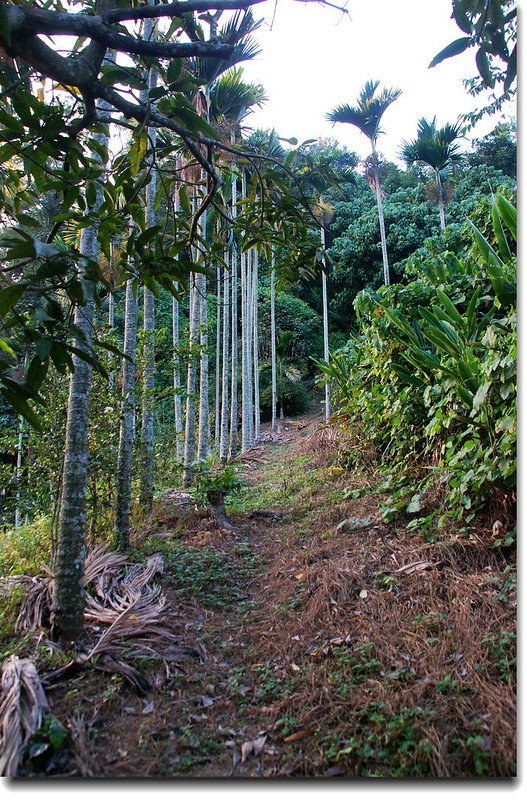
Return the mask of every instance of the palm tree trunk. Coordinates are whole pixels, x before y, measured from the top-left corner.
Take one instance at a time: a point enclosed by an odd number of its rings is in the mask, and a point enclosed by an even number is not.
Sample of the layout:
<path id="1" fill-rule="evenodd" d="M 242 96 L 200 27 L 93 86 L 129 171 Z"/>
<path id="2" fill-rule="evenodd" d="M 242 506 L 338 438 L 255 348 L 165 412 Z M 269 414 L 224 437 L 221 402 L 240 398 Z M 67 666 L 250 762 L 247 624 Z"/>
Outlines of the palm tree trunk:
<path id="1" fill-rule="evenodd" d="M 209 454 L 210 431 L 209 426 L 209 380 L 208 327 L 207 300 L 207 279 L 205 274 L 199 273 L 197 277 L 199 312 L 200 369 L 199 411 L 198 438 L 198 462 L 205 462 Z"/>
<path id="2" fill-rule="evenodd" d="M 180 362 L 179 349 L 179 302 L 174 296 L 172 299 L 172 339 L 174 366 L 173 371 L 174 403 L 174 421 L 176 440 L 176 452 L 178 461 L 182 462 L 183 454 L 183 424 L 182 413 L 181 390 Z M 179 287 L 176 281 L 174 287 L 177 291 Z"/>
<path id="3" fill-rule="evenodd" d="M 229 435 L 229 362 L 230 326 L 230 301 L 229 270 L 225 269 L 223 281 L 223 331 L 222 354 L 221 395 L 221 415 L 220 430 L 219 455 L 221 463 L 225 463 L 228 455 Z M 228 255 L 226 252 L 224 261 L 228 262 Z"/>
<path id="4" fill-rule="evenodd" d="M 20 503 L 21 497 L 22 463 L 23 452 L 24 419 L 21 415 L 19 418 L 19 425 L 17 445 L 16 476 L 16 498 L 15 517 L 14 526 L 16 530 L 20 525 L 21 513 Z"/>
<path id="5" fill-rule="evenodd" d="M 197 289 L 196 272 L 191 277 L 191 286 L 189 300 L 189 353 L 187 377 L 187 392 L 185 422 L 185 436 L 183 486 L 189 488 L 193 479 L 196 449 L 196 389 L 197 367 L 197 356 L 196 352 L 199 336 L 199 321 L 200 307 Z"/>
<path id="6" fill-rule="evenodd" d="M 129 546 L 129 524 L 131 509 L 131 495 L 134 433 L 135 379 L 137 336 L 137 299 L 134 293 L 132 280 L 128 280 L 126 286 L 124 343 L 123 348 L 121 418 L 117 465 L 116 511 L 115 536 L 117 549 L 127 550 Z"/>
<path id="7" fill-rule="evenodd" d="M 242 431 L 241 452 L 243 453 L 252 446 L 251 428 L 252 418 L 252 396 L 250 356 L 251 351 L 250 344 L 250 323 L 248 298 L 249 300 L 249 270 L 250 264 L 246 253 L 242 252 L 240 268 L 241 280 L 241 326 L 242 348 Z"/>
<path id="8" fill-rule="evenodd" d="M 444 231 L 446 227 L 445 210 L 443 192 L 443 188 L 441 179 L 439 171 L 437 169 L 436 174 L 438 194 L 438 199 L 440 219 L 441 231 Z"/>
<path id="9" fill-rule="evenodd" d="M 259 255 L 256 247 L 254 250 L 253 273 L 253 289 L 252 294 L 253 316 L 253 358 L 254 380 L 254 441 L 258 441 L 260 436 L 260 424 L 261 420 L 260 413 L 260 396 L 259 373 L 259 355 L 258 348 L 259 344 L 258 327 L 258 262 Z"/>
<path id="10" fill-rule="evenodd" d="M 381 241 L 381 245 L 383 264 L 384 281 L 385 285 L 390 285 L 390 275 L 387 248 L 383 207 L 382 196 L 378 168 L 378 158 L 374 140 L 371 140 L 373 160 L 373 166 L 375 190 L 378 213 Z"/>
<path id="11" fill-rule="evenodd" d="M 277 432 L 277 420 L 276 416 L 277 404 L 277 380 L 276 357 L 276 329 L 275 306 L 276 283 L 275 260 L 274 248 L 272 249 L 271 276 L 271 295 L 270 299 L 271 307 L 270 311 L 271 317 L 271 363 L 272 397 L 272 409 L 271 428 L 273 432 Z"/>
<path id="12" fill-rule="evenodd" d="M 323 252 L 322 273 L 322 290 L 323 312 L 323 325 L 324 347 L 324 359 L 327 363 L 329 359 L 329 337 L 328 314 L 327 285 L 326 260 L 325 255 L 325 230 L 321 226 L 321 240 Z M 325 423 L 329 425 L 331 414 L 330 386 L 328 380 L 325 383 Z"/>
<path id="13" fill-rule="evenodd" d="M 155 299 L 152 291 L 145 286 L 144 291 L 144 312 L 143 329 L 145 334 L 143 355 L 144 359 L 144 375 L 142 413 L 142 434 L 143 454 L 140 487 L 141 506 L 147 511 L 152 506 L 154 490 L 154 400 L 153 396 L 155 384 Z M 157 174 L 152 167 L 150 177 L 150 182 L 146 188 L 146 225 L 148 229 L 155 225 L 155 213 L 154 204 L 157 188 Z M 154 25 L 153 20 L 146 19 L 144 23 L 144 40 L 149 40 L 152 36 Z M 148 83 L 150 90 L 157 85 L 157 74 L 154 69 L 150 69 Z M 155 147 L 156 141 L 156 128 L 148 127 L 148 136 L 151 147 Z M 150 158 L 150 164 L 153 168 L 154 157 L 152 152 Z"/>
<path id="14" fill-rule="evenodd" d="M 231 397 L 230 420 L 229 449 L 229 456 L 231 459 L 236 456 L 238 447 L 238 275 L 237 252 L 236 245 L 234 245 L 231 253 L 232 275 L 231 323 Z"/>
<path id="15" fill-rule="evenodd" d="M 88 474 L 88 435 L 89 407 L 92 369 L 90 364 L 75 353 L 73 359 L 73 371 L 70 380 L 67 414 L 63 475 L 57 550 L 54 568 L 55 578 L 55 588 L 52 607 L 52 621 L 53 635 L 66 642 L 75 640 L 82 633 L 84 625 L 84 569 L 86 553 L 86 498 Z M 74 322 L 79 332 L 75 340 L 76 348 L 91 357 L 92 353 L 94 305 L 94 299 L 88 295 L 85 305 L 75 307 Z M 100 249 L 95 225 L 90 225 L 81 231 L 80 252 L 89 260 L 98 261 Z M 103 177 L 95 182 L 96 194 L 95 213 L 103 201 Z M 95 134 L 96 139 L 104 148 L 108 148 L 109 136 L 107 132 Z M 100 102 L 100 108 L 107 111 L 107 104 Z M 83 266 L 79 270 L 79 277 L 83 279 Z M 93 158 L 100 160 L 100 156 L 94 153 Z"/>
<path id="16" fill-rule="evenodd" d="M 181 395 L 182 391 L 180 368 L 180 359 L 179 302 L 173 295 L 172 300 L 172 330 L 173 368 L 174 408 L 174 424 L 176 440 L 176 455 L 179 463 L 183 463 L 184 435 L 182 405 Z M 180 205 L 179 191 L 177 183 L 174 192 L 174 210 L 177 216 Z M 174 282 L 174 288 L 176 292 L 180 289 L 178 282 Z M 177 164 L 178 170 L 181 165 L 178 160 Z"/>
<path id="17" fill-rule="evenodd" d="M 220 440 L 220 434 L 221 382 L 220 366 L 221 364 L 221 335 L 222 331 L 221 320 L 221 312 L 222 308 L 221 299 L 221 269 L 218 263 L 216 273 L 216 338 L 215 361 L 215 397 L 214 426 L 215 433 L 214 440 L 216 450 L 219 450 Z"/>
<path id="18" fill-rule="evenodd" d="M 55 569 L 55 589 L 53 601 L 53 634 L 64 641 L 73 641 L 82 633 L 84 622 L 84 566 L 86 554 L 86 498 L 88 471 L 88 429 L 91 380 L 91 365 L 75 354 L 73 358 L 73 372 L 71 376 L 68 402 L 64 465 L 57 554 Z M 76 308 L 74 322 L 79 331 L 75 343 L 76 347 L 92 356 L 92 327 L 94 311 L 94 301 L 90 297 L 84 306 Z M 89 259 L 97 261 L 99 256 L 99 244 L 94 226 L 82 229 L 80 252 Z M 100 202 L 102 202 L 102 187 L 98 187 Z"/>

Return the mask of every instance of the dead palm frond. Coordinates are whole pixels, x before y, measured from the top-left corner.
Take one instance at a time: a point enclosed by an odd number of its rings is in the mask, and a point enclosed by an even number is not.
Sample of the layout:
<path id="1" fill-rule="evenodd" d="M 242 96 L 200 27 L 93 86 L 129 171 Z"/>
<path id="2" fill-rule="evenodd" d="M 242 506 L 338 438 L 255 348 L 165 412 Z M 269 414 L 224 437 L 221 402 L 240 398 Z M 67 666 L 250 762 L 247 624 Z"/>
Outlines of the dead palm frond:
<path id="1" fill-rule="evenodd" d="M 85 582 L 87 585 L 95 581 L 95 579 L 103 575 L 107 575 L 111 573 L 116 574 L 117 569 L 129 562 L 128 556 L 110 550 L 106 544 L 102 544 L 95 547 L 88 553 L 85 565 Z"/>
<path id="2" fill-rule="evenodd" d="M 15 623 L 15 630 L 18 632 L 36 631 L 46 626 L 50 622 L 53 584 L 53 579 L 49 576 L 39 576 L 31 578 L 24 575 L 24 581 L 28 586 L 23 602 Z"/>
<path id="3" fill-rule="evenodd" d="M 16 655 L 12 655 L 4 662 L 1 681 L 0 696 L 0 775 L 10 777 L 15 776 L 26 744 L 42 724 L 44 716 L 49 710 L 48 702 L 35 666 L 29 659 L 19 659 Z"/>
<path id="4" fill-rule="evenodd" d="M 54 587 L 54 575 L 47 567 L 43 566 L 44 575 L 35 577 L 17 576 L 11 580 L 15 583 L 24 583 L 29 586 L 15 624 L 15 629 L 19 632 L 35 631 L 47 626 L 51 617 L 51 610 Z M 119 574 L 119 569 L 127 563 L 128 559 L 125 555 L 110 551 L 106 545 L 99 545 L 88 553 L 85 566 L 85 585 L 93 585 L 97 594 L 103 598 L 107 595 L 109 587 Z"/>
<path id="5" fill-rule="evenodd" d="M 109 584 L 106 591 L 96 595 L 87 595 L 85 617 L 87 621 L 107 626 L 91 649 L 68 664 L 46 675 L 45 684 L 53 683 L 65 676 L 79 672 L 91 663 L 96 669 L 121 675 L 130 683 L 139 694 L 144 694 L 150 687 L 149 681 L 138 670 L 122 659 L 148 656 L 167 661 L 177 661 L 186 656 L 200 658 L 200 654 L 192 648 L 179 646 L 175 617 L 169 612 L 167 600 L 160 587 L 150 583 L 155 575 L 163 571 L 164 563 L 161 554 L 155 554 L 148 559 L 146 565 L 136 564 Z"/>
<path id="6" fill-rule="evenodd" d="M 80 774 L 84 778 L 97 777 L 100 773 L 100 769 L 97 758 L 90 745 L 88 730 L 88 726 L 82 714 L 77 714 L 72 717 L 70 724 L 72 747 L 74 759 Z"/>

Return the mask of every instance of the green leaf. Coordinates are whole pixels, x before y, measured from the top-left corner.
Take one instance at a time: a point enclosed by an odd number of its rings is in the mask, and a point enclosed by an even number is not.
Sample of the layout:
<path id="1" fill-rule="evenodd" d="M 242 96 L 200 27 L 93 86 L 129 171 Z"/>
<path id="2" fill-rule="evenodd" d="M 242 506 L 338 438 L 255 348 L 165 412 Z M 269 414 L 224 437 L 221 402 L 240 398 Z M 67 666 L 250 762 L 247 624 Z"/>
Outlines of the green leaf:
<path id="1" fill-rule="evenodd" d="M 501 219 L 495 199 L 493 199 L 491 207 L 491 213 L 493 229 L 498 243 L 498 247 L 501 257 L 504 262 L 509 261 L 512 255 L 504 232 Z"/>
<path id="2" fill-rule="evenodd" d="M 94 181 L 90 181 L 87 185 L 85 195 L 87 204 L 89 208 L 93 208 L 97 201 L 97 189 Z"/>
<path id="3" fill-rule="evenodd" d="M 144 247 L 154 239 L 163 228 L 159 225 L 155 225 L 147 229 L 138 236 L 136 237 L 135 242 L 136 248 L 139 249 Z"/>
<path id="4" fill-rule="evenodd" d="M 119 83 L 139 89 L 145 89 L 145 82 L 136 69 L 113 65 L 108 66 L 104 66 L 102 70 L 101 83 L 108 85 L 112 85 Z"/>
<path id="5" fill-rule="evenodd" d="M 457 385 L 456 388 L 458 395 L 461 399 L 467 406 L 472 407 L 473 403 L 473 396 L 465 387 Z"/>
<path id="6" fill-rule="evenodd" d="M 42 361 L 38 356 L 34 356 L 30 363 L 26 376 L 26 383 L 33 391 L 38 392 L 46 376 L 48 367 L 48 361 Z"/>
<path id="7" fill-rule="evenodd" d="M 502 262 L 495 252 L 492 247 L 483 235 L 470 219 L 467 221 L 473 232 L 475 237 L 477 246 L 484 258 L 486 264 L 493 264 L 497 266 L 502 266 Z"/>
<path id="8" fill-rule="evenodd" d="M 517 46 L 515 45 L 510 55 L 503 89 L 504 89 L 504 93 L 508 92 L 517 75 Z"/>
<path id="9" fill-rule="evenodd" d="M 3 38 L 8 45 L 12 44 L 11 43 L 11 25 L 6 9 L 2 6 L 0 6 L 0 32 Z"/>
<path id="10" fill-rule="evenodd" d="M 21 225 L 25 225 L 27 227 L 36 228 L 40 228 L 40 223 L 28 214 L 23 212 L 17 212 L 16 217 L 18 221 Z"/>
<path id="11" fill-rule="evenodd" d="M 490 67 L 487 53 L 482 45 L 478 50 L 476 54 L 476 64 L 484 85 L 488 88 L 493 88 L 495 83 Z"/>
<path id="12" fill-rule="evenodd" d="M 5 387 L 0 387 L 0 392 L 9 405 L 19 414 L 27 420 L 31 426 L 40 432 L 42 429 L 41 423 L 38 417 L 29 405 L 27 399 L 26 399 L 16 392 Z"/>
<path id="13" fill-rule="evenodd" d="M 51 715 L 49 715 L 46 720 L 46 730 L 49 741 L 53 748 L 56 750 L 62 745 L 68 736 L 68 730 L 62 725 L 58 719 Z"/>
<path id="14" fill-rule="evenodd" d="M 37 340 L 35 344 L 35 348 L 38 358 L 43 362 L 47 359 L 54 344 L 54 340 L 50 337 L 45 337 Z"/>
<path id="15" fill-rule="evenodd" d="M 458 311 L 452 302 L 442 290 L 438 288 L 436 291 L 438 297 L 445 309 L 448 313 L 451 320 L 457 324 L 461 329 L 465 330 L 465 320 L 462 316 Z"/>
<path id="16" fill-rule="evenodd" d="M 181 74 L 183 64 L 181 59 L 173 59 L 169 64 L 167 70 L 167 82 L 170 84 L 178 80 Z"/>
<path id="17" fill-rule="evenodd" d="M 148 137 L 144 131 L 138 135 L 134 135 L 130 150 L 130 161 L 131 173 L 134 177 L 138 174 L 142 160 L 147 150 Z"/>
<path id="18" fill-rule="evenodd" d="M 509 230 L 515 241 L 517 240 L 517 209 L 503 195 L 499 194 L 496 199 L 496 203 L 501 219 Z"/>
<path id="19" fill-rule="evenodd" d="M 436 55 L 430 63 L 429 68 L 434 67 L 446 59 L 460 54 L 472 45 L 472 37 L 462 37 L 457 39 L 451 43 Z"/>
<path id="20" fill-rule="evenodd" d="M 473 402 L 473 411 L 477 412 L 483 403 L 486 399 L 489 390 L 492 384 L 486 381 L 484 384 L 480 385 L 474 397 Z"/>
<path id="21" fill-rule="evenodd" d="M 16 358 L 16 354 L 10 346 L 4 339 L 0 338 L 0 349 L 7 353 L 14 358 Z M 2 358 L 2 362 L 4 361 Z"/>
<path id="22" fill-rule="evenodd" d="M 4 288 L 0 289 L 0 317 L 5 317 L 8 313 L 16 304 L 23 294 L 27 285 L 25 282 L 18 282 L 18 283 L 10 285 Z"/>
<path id="23" fill-rule="evenodd" d="M 468 34 L 472 33 L 472 24 L 470 20 L 462 8 L 455 1 L 453 4 L 453 16 L 459 28 L 464 32 Z"/>

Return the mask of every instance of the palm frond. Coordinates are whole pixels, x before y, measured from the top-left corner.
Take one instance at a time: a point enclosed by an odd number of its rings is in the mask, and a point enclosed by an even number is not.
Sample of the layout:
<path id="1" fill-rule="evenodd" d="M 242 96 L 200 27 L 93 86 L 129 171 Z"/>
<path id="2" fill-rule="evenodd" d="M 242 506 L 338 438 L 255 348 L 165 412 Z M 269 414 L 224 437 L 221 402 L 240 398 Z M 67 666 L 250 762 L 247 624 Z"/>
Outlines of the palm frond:
<path id="1" fill-rule="evenodd" d="M 326 115 L 326 119 L 332 122 L 341 122 L 354 125 L 373 142 L 374 142 L 381 133 L 380 122 L 383 115 L 387 109 L 401 94 L 401 90 L 392 88 L 384 88 L 376 95 L 380 82 L 370 80 L 365 83 L 359 94 L 358 103 L 354 106 L 343 104 L 338 106 Z"/>
<path id="2" fill-rule="evenodd" d="M 36 631 L 48 625 L 51 617 L 51 611 L 54 588 L 54 576 L 49 568 L 43 567 L 44 575 L 31 578 L 27 576 L 18 576 L 13 579 L 14 582 L 23 583 L 28 587 L 14 628 L 20 632 Z M 100 597 L 104 597 L 108 592 L 108 588 L 118 575 L 119 569 L 128 562 L 127 556 L 109 550 L 107 545 L 98 545 L 89 552 L 86 559 L 84 585 L 93 585 L 95 591 Z"/>
<path id="3" fill-rule="evenodd" d="M 441 128 L 437 128 L 435 116 L 431 121 L 421 118 L 418 122 L 416 139 L 409 141 L 403 141 L 400 151 L 401 156 L 407 164 L 419 162 L 426 164 L 439 173 L 451 164 L 461 160 L 460 146 L 456 141 L 461 135 L 461 124 L 447 124 Z"/>
<path id="4" fill-rule="evenodd" d="M 19 659 L 15 654 L 6 659 L 3 666 L 0 691 L 0 775 L 8 777 L 15 776 L 26 745 L 35 732 L 41 727 L 45 715 L 49 710 L 48 702 L 35 666 L 29 659 Z"/>
<path id="5" fill-rule="evenodd" d="M 262 85 L 243 81 L 243 70 L 239 68 L 232 68 L 219 77 L 212 87 L 210 94 L 210 107 L 211 121 L 221 126 L 225 126 L 235 129 L 255 107 L 261 107 L 268 98 Z"/>
<path id="6" fill-rule="evenodd" d="M 192 71 L 202 84 L 210 85 L 223 73 L 242 61 L 251 60 L 261 52 L 261 47 L 251 34 L 260 27 L 262 20 L 255 20 L 251 10 L 246 11 L 237 11 L 225 24 L 219 31 L 218 40 L 223 44 L 233 45 L 233 49 L 230 55 L 225 59 L 211 58 L 201 58 L 192 60 Z"/>

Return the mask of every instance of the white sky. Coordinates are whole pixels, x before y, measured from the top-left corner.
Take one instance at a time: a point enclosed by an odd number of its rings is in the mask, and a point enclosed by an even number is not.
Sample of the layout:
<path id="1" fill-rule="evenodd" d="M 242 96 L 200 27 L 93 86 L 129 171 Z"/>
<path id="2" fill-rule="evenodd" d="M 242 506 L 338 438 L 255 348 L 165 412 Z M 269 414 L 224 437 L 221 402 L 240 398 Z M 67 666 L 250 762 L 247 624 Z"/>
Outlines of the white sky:
<path id="1" fill-rule="evenodd" d="M 391 160 L 397 160 L 401 140 L 415 138 L 418 118 L 437 116 L 438 124 L 457 121 L 458 116 L 484 104 L 483 99 L 470 97 L 463 87 L 462 79 L 476 74 L 475 51 L 471 50 L 428 70 L 428 65 L 434 56 L 448 44 L 463 34 L 451 18 L 451 0 L 347 0 L 348 18 L 332 8 L 289 0 L 270 0 L 254 8 L 255 18 L 266 17 L 266 22 L 256 34 L 263 51 L 254 61 L 242 63 L 246 79 L 264 84 L 269 102 L 246 119 L 249 127 L 276 128 L 280 136 L 298 138 L 299 142 L 309 138 L 332 136 L 364 158 L 371 152 L 369 142 L 354 126 L 342 124 L 333 125 L 325 121 L 325 114 L 340 103 L 354 104 L 360 89 L 367 79 L 378 79 L 383 85 L 403 89 L 403 94 L 384 114 L 382 127 L 387 133 L 379 138 L 378 149 Z M 484 118 L 470 134 L 470 139 L 479 138 L 493 129 L 499 118 Z M 509 104 L 506 113 L 508 117 L 515 115 L 514 105 Z M 276 11 L 272 30 L 270 25 L 276 5 Z"/>

